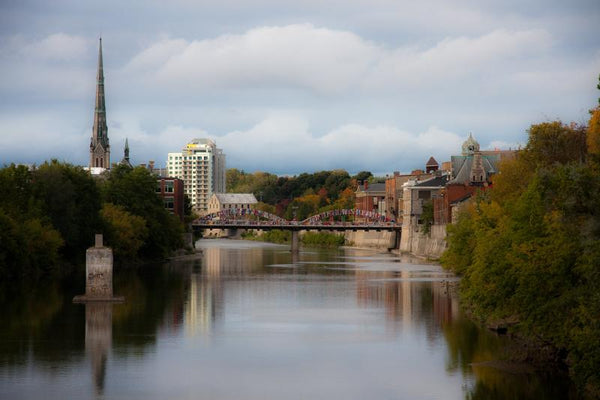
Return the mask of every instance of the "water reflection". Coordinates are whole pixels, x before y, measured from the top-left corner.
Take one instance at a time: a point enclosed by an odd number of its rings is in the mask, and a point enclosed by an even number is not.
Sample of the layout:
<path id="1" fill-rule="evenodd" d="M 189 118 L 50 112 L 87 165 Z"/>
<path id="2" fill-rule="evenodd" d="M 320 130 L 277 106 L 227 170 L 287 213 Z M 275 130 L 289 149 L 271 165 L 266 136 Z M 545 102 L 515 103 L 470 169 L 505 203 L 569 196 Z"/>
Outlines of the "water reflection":
<path id="1" fill-rule="evenodd" d="M 85 304 L 85 315 L 86 319 L 85 330 L 85 347 L 87 355 L 91 361 L 94 387 L 95 386 L 96 394 L 103 395 L 106 370 L 106 364 L 108 355 L 112 347 L 112 310 L 113 304 L 97 302 L 95 303 L 89 303 Z"/>
<path id="2" fill-rule="evenodd" d="M 191 274 L 189 292 L 189 296 L 184 308 L 186 330 L 187 336 L 196 336 L 200 335 L 209 336 L 212 331 L 214 322 L 222 311 L 220 306 L 223 304 L 223 294 L 221 282 L 218 278 L 218 269 L 209 269 L 215 275 L 201 276 L 203 275 L 196 273 Z"/>
<path id="3" fill-rule="evenodd" d="M 36 398 L 42 393 L 49 399 L 78 398 L 219 398 L 413 398 L 450 399 L 569 398 L 569 386 L 529 371 L 518 371 L 500 362 L 511 348 L 507 341 L 478 328 L 462 316 L 452 288 L 455 279 L 435 265 L 384 254 L 352 250 L 304 250 L 295 260 L 285 246 L 229 241 L 207 241 L 202 244 L 203 254 L 193 259 L 174 261 L 164 265 L 116 271 L 115 288 L 128 299 L 124 305 L 86 304 L 86 308 L 69 303 L 74 293 L 81 293 L 81 287 L 70 288 L 55 284 L 0 298 L 4 312 L 0 316 L 0 398 Z"/>

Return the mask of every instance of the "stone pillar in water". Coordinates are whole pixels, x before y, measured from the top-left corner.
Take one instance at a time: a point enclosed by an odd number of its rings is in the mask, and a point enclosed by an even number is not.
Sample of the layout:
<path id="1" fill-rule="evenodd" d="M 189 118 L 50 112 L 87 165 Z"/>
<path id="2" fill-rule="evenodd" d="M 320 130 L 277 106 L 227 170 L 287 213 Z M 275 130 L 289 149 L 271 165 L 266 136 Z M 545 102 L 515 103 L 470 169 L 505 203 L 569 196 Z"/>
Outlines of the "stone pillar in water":
<path id="1" fill-rule="evenodd" d="M 95 239 L 95 246 L 87 249 L 86 254 L 86 297 L 91 298 L 112 298 L 113 294 L 112 280 L 113 264 L 113 258 L 112 249 L 103 246 L 103 238 L 102 234 L 96 234 Z"/>
<path id="2" fill-rule="evenodd" d="M 95 246 L 87 249 L 86 254 L 86 293 L 82 296 L 77 296 L 72 300 L 75 302 L 98 301 L 124 301 L 123 297 L 113 297 L 113 290 L 112 280 L 113 272 L 113 258 L 112 249 L 103 246 L 103 234 L 96 234 L 95 239 Z"/>

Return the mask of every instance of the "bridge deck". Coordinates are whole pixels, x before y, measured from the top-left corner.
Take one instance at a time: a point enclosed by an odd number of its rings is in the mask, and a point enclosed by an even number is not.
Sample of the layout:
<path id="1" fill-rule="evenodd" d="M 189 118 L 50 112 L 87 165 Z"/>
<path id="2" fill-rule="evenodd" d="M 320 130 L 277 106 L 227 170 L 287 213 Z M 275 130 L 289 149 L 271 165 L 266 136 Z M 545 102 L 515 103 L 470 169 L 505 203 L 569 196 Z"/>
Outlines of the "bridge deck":
<path id="1" fill-rule="evenodd" d="M 315 230 L 319 231 L 323 230 L 338 231 L 368 231 L 372 230 L 379 231 L 401 231 L 403 226 L 396 224 L 389 224 L 385 223 L 379 224 L 316 224 L 312 225 L 268 223 L 244 222 L 213 222 L 209 223 L 193 223 L 192 227 L 197 230 L 202 229 L 241 229 L 264 230 L 274 230 L 274 229 L 295 231 L 306 230 Z"/>

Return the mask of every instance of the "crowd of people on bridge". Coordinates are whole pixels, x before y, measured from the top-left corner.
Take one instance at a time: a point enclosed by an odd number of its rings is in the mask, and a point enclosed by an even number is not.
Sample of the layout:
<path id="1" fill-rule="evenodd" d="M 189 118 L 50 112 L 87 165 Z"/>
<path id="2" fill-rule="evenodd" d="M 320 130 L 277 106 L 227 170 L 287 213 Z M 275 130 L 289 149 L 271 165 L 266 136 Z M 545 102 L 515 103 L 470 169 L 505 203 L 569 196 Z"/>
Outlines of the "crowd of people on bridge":
<path id="1" fill-rule="evenodd" d="M 221 223 L 229 223 L 233 220 L 237 221 L 241 219 L 249 222 L 246 217 L 256 217 L 256 219 L 265 219 L 276 225 L 288 225 L 292 224 L 310 225 L 331 224 L 340 218 L 344 224 L 348 217 L 354 217 L 354 224 L 359 219 L 369 223 L 386 223 L 395 222 L 390 220 L 383 215 L 372 211 L 368 211 L 357 209 L 340 209 L 327 211 L 317 215 L 308 218 L 300 222 L 296 221 L 289 221 L 268 212 L 260 210 L 250 209 L 233 208 L 227 209 L 201 217 L 197 222 L 209 224 L 217 221 Z"/>

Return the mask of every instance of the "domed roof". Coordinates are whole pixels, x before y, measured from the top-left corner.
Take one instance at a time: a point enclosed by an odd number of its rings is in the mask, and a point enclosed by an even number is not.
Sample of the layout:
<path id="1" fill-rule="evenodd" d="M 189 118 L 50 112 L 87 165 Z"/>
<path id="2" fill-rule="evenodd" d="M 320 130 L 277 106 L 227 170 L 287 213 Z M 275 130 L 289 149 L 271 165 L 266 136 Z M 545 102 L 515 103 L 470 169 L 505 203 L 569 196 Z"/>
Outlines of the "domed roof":
<path id="1" fill-rule="evenodd" d="M 471 155 L 480 150 L 480 146 L 478 142 L 473 138 L 471 133 L 470 132 L 468 139 L 463 143 L 462 148 L 462 155 Z"/>

